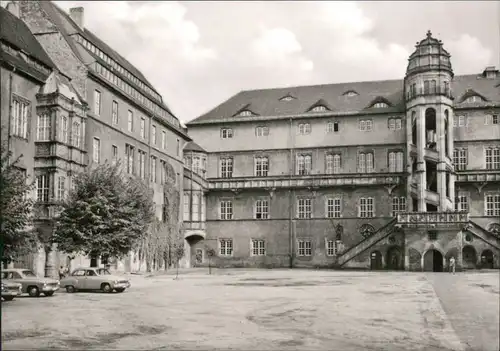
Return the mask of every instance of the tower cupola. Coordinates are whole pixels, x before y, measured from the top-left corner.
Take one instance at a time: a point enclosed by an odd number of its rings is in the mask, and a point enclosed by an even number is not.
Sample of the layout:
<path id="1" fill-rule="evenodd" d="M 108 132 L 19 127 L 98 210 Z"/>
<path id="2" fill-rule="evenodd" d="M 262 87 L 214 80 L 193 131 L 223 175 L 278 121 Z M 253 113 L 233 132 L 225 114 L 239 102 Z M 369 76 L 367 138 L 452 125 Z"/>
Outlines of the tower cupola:
<path id="1" fill-rule="evenodd" d="M 406 73 L 406 78 L 415 74 L 422 73 L 429 71 L 447 71 L 453 78 L 453 72 L 450 60 L 451 55 L 443 48 L 442 41 L 432 37 L 430 29 L 427 33 L 426 38 L 417 43 L 415 51 L 410 55 Z"/>

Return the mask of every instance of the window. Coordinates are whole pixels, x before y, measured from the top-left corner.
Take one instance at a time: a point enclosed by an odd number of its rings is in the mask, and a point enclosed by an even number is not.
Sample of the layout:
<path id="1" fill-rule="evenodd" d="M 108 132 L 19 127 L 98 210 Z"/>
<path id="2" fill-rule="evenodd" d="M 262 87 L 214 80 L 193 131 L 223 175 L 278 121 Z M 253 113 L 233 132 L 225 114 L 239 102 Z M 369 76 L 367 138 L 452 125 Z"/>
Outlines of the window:
<path id="1" fill-rule="evenodd" d="M 473 96 L 469 96 L 469 97 L 465 99 L 464 103 L 472 103 L 481 102 L 484 100 L 479 96 L 475 95 Z"/>
<path id="2" fill-rule="evenodd" d="M 359 207 L 359 214 L 358 216 L 362 218 L 370 218 L 374 217 L 374 199 L 370 197 L 368 198 L 360 198 Z"/>
<path id="3" fill-rule="evenodd" d="M 308 123 L 300 123 L 298 126 L 298 131 L 300 135 L 304 135 L 312 133 L 311 132 L 311 125 Z"/>
<path id="4" fill-rule="evenodd" d="M 469 198 L 468 194 L 461 192 L 459 192 L 456 197 L 455 200 L 455 210 L 457 211 L 464 212 L 468 212 L 469 210 Z"/>
<path id="5" fill-rule="evenodd" d="M 100 115 L 101 109 L 101 93 L 97 90 L 95 90 L 94 93 L 94 112 L 96 115 Z"/>
<path id="6" fill-rule="evenodd" d="M 43 175 L 39 175 L 37 178 L 37 183 L 36 181 L 37 187 L 37 201 L 46 202 L 50 201 L 49 200 L 49 177 L 48 173 Z"/>
<path id="7" fill-rule="evenodd" d="M 297 202 L 297 215 L 299 219 L 307 219 L 312 218 L 312 199 L 310 198 L 299 198 Z"/>
<path id="8" fill-rule="evenodd" d="M 96 163 L 100 163 L 100 139 L 94 137 L 93 140 L 93 161 Z"/>
<path id="9" fill-rule="evenodd" d="M 373 121 L 370 119 L 366 119 L 368 120 L 360 120 L 359 123 L 359 130 L 362 131 L 372 131 L 373 127 Z"/>
<path id="10" fill-rule="evenodd" d="M 18 101 L 17 99 L 13 99 L 12 104 L 11 129 L 11 135 L 18 136 L 22 138 L 27 139 L 28 131 L 28 120 L 29 104 L 24 102 Z"/>
<path id="11" fill-rule="evenodd" d="M 268 177 L 269 165 L 268 157 L 256 157 L 255 160 L 255 176 L 262 177 Z"/>
<path id="12" fill-rule="evenodd" d="M 265 240 L 252 239 L 251 244 L 252 242 L 252 253 L 251 251 L 252 256 L 264 256 L 265 254 Z"/>
<path id="13" fill-rule="evenodd" d="M 127 161 L 126 159 L 127 167 L 127 173 L 129 174 L 133 174 L 134 172 L 134 168 L 135 150 L 133 146 L 126 144 L 125 149 L 126 155 Z"/>
<path id="14" fill-rule="evenodd" d="M 114 100 L 113 99 L 112 106 L 112 123 L 116 125 L 116 123 L 117 125 L 119 120 L 118 113 L 118 102 Z"/>
<path id="15" fill-rule="evenodd" d="M 144 118 L 141 117 L 140 126 L 140 134 L 141 138 L 145 139 L 145 122 L 146 122 Z"/>
<path id="16" fill-rule="evenodd" d="M 190 221 L 190 194 L 189 192 L 185 192 L 184 194 L 183 211 L 184 217 L 183 215 L 183 220 L 186 221 Z"/>
<path id="17" fill-rule="evenodd" d="M 268 219 L 269 217 L 269 200 L 267 199 L 260 199 L 256 201 L 255 206 L 255 219 Z"/>
<path id="18" fill-rule="evenodd" d="M 46 141 L 50 140 L 50 116 L 45 114 L 39 116 L 38 117 L 37 139 L 39 141 Z"/>
<path id="19" fill-rule="evenodd" d="M 157 181 L 157 159 L 155 156 L 151 156 L 150 162 L 150 178 L 151 182 L 156 183 Z"/>
<path id="20" fill-rule="evenodd" d="M 198 173 L 199 173 L 200 169 L 200 157 L 198 156 L 193 156 L 192 161 L 192 168 L 193 172 Z"/>
<path id="21" fill-rule="evenodd" d="M 327 111 L 327 108 L 325 106 L 321 105 L 317 106 L 316 106 L 311 109 L 311 112 L 323 112 Z"/>
<path id="22" fill-rule="evenodd" d="M 374 157 L 373 153 L 369 152 L 365 152 L 367 153 L 359 153 L 358 156 L 358 172 L 361 173 L 370 173 L 374 171 L 374 167 L 373 160 L 374 162 Z"/>
<path id="23" fill-rule="evenodd" d="M 403 152 L 397 151 L 399 152 L 389 152 L 388 158 L 389 168 L 389 172 L 403 172 Z"/>
<path id="24" fill-rule="evenodd" d="M 326 252 L 327 256 L 336 256 L 339 250 L 339 245 L 340 241 L 328 240 L 327 238 L 326 243 Z"/>
<path id="25" fill-rule="evenodd" d="M 167 145 L 166 131 L 162 131 L 161 141 L 162 149 L 166 149 Z"/>
<path id="26" fill-rule="evenodd" d="M 344 96 L 351 97 L 356 96 L 359 94 L 357 93 L 356 92 L 351 90 L 352 91 L 348 91 L 343 94 Z"/>
<path id="27" fill-rule="evenodd" d="M 243 110 L 245 111 L 241 111 L 238 115 L 239 116 L 244 116 L 244 117 L 248 116 L 252 116 L 253 114 L 252 112 L 248 110 Z"/>
<path id="28" fill-rule="evenodd" d="M 378 102 L 372 105 L 374 106 L 371 107 L 376 108 L 386 108 L 390 106 L 387 103 L 383 102 Z"/>
<path id="29" fill-rule="evenodd" d="M 153 145 L 156 145 L 156 127 L 154 124 L 152 127 L 152 133 L 151 138 Z"/>
<path id="30" fill-rule="evenodd" d="M 431 241 L 436 241 L 437 239 L 437 235 L 438 235 L 437 231 L 429 231 L 428 234 L 428 239 Z"/>
<path id="31" fill-rule="evenodd" d="M 494 115 L 486 115 L 485 118 L 485 125 L 498 125 L 499 123 L 499 116 L 496 114 L 492 114 Z"/>
<path id="32" fill-rule="evenodd" d="M 233 243 L 232 239 L 219 239 L 219 243 L 220 251 L 219 251 L 221 256 L 232 256 L 233 252 Z"/>
<path id="33" fill-rule="evenodd" d="M 302 240 L 302 239 L 297 241 L 297 252 L 298 256 L 312 256 L 312 244 L 311 240 Z"/>
<path id="34" fill-rule="evenodd" d="M 282 98 L 281 97 L 280 101 L 292 101 L 294 98 L 291 96 L 286 96 Z"/>
<path id="35" fill-rule="evenodd" d="M 231 220 L 233 217 L 233 212 L 232 201 L 230 200 L 222 200 L 220 203 L 220 218 L 223 220 Z"/>
<path id="36" fill-rule="evenodd" d="M 232 157 L 224 157 L 220 159 L 220 166 L 221 178 L 230 178 L 232 177 L 233 169 L 233 161 Z"/>
<path id="37" fill-rule="evenodd" d="M 328 122 L 327 125 L 327 131 L 328 133 L 335 132 L 339 132 L 339 122 Z"/>
<path id="38" fill-rule="evenodd" d="M 336 174 L 340 173 L 341 165 L 341 155 L 339 154 L 328 154 L 326 155 L 325 164 L 325 173 L 328 174 Z"/>
<path id="39" fill-rule="evenodd" d="M 68 117 L 64 116 L 62 116 L 61 121 L 61 141 L 64 143 L 68 143 Z"/>
<path id="40" fill-rule="evenodd" d="M 402 119 L 400 118 L 389 118 L 388 123 L 389 130 L 398 130 L 402 129 Z"/>
<path id="41" fill-rule="evenodd" d="M 468 150 L 464 148 L 455 148 L 453 152 L 453 161 L 455 166 L 455 170 L 465 170 L 467 166 L 468 161 L 467 158 L 468 154 Z"/>
<path id="42" fill-rule="evenodd" d="M 145 162 L 146 160 L 146 152 L 142 151 L 143 150 L 138 150 L 139 156 L 139 177 L 143 179 L 145 179 L 146 171 L 146 166 Z"/>
<path id="43" fill-rule="evenodd" d="M 326 217 L 329 218 L 340 218 L 341 216 L 341 198 L 327 198 L 326 203 Z"/>
<path id="44" fill-rule="evenodd" d="M 63 200 L 65 198 L 65 194 L 66 178 L 63 176 L 59 176 L 58 181 L 57 193 L 57 197 L 59 200 Z"/>
<path id="45" fill-rule="evenodd" d="M 200 195 L 196 193 L 194 193 L 192 197 L 192 221 L 198 221 L 200 220 L 199 215 L 200 197 Z"/>
<path id="46" fill-rule="evenodd" d="M 233 136 L 233 130 L 229 128 L 222 128 L 221 131 L 221 138 L 224 139 L 232 138 Z"/>
<path id="47" fill-rule="evenodd" d="M 486 168 L 489 169 L 499 169 L 500 167 L 500 148 L 488 148 L 485 150 L 486 158 Z"/>
<path id="48" fill-rule="evenodd" d="M 128 131 L 131 132 L 133 131 L 133 112 L 130 110 L 128 110 L 128 122 L 127 120 Z"/>
<path id="49" fill-rule="evenodd" d="M 73 125 L 72 138 L 73 146 L 78 147 L 80 147 L 81 140 L 80 129 L 80 123 L 76 122 L 74 122 Z"/>
<path id="50" fill-rule="evenodd" d="M 404 197 L 393 197 L 392 200 L 392 216 L 395 217 L 396 217 L 398 213 L 402 212 L 406 212 L 406 198 Z"/>
<path id="51" fill-rule="evenodd" d="M 300 175 L 307 175 L 311 173 L 312 163 L 312 155 L 306 154 L 300 154 L 298 155 L 297 156 L 297 174 Z"/>
<path id="52" fill-rule="evenodd" d="M 256 126 L 255 132 L 257 137 L 268 136 L 269 134 L 269 127 L 265 126 L 258 126 L 257 128 Z"/>
<path id="53" fill-rule="evenodd" d="M 453 119 L 453 126 L 456 127 L 462 127 L 466 126 L 468 120 L 467 117 L 468 116 L 462 115 L 458 116 L 455 116 L 457 117 Z"/>
<path id="54" fill-rule="evenodd" d="M 115 163 L 118 161 L 118 147 L 116 145 L 112 145 L 112 162 Z"/>

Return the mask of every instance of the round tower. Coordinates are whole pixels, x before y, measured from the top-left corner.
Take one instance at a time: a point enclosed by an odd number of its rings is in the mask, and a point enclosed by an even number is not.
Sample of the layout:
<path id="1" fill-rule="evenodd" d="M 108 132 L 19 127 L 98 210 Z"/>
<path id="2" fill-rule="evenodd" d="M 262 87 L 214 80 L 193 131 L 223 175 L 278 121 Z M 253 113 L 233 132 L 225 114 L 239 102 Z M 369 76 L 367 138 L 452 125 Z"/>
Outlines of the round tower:
<path id="1" fill-rule="evenodd" d="M 450 60 L 450 54 L 444 49 L 441 41 L 432 37 L 432 33 L 428 30 L 426 38 L 416 44 L 416 48 L 410 57 L 404 81 L 407 121 L 407 157 L 410 176 L 408 188 L 411 210 L 415 212 L 442 212 L 454 210 L 453 150 L 453 136 L 452 132 L 453 118 L 453 99 L 451 89 L 451 82 L 453 78 L 453 72 Z"/>

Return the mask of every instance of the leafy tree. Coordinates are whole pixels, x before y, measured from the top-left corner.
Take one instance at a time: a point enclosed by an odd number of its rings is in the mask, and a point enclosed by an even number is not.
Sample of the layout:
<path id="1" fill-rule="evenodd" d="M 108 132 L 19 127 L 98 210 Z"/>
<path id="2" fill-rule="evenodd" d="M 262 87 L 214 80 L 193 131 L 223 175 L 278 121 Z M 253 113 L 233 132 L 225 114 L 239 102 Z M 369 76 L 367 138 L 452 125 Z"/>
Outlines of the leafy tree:
<path id="1" fill-rule="evenodd" d="M 27 195 L 32 188 L 32 184 L 28 184 L 26 174 L 22 172 L 18 167 L 18 162 L 21 156 L 11 161 L 12 154 L 3 143 L 0 147 L 0 227 L 1 237 L 0 254 L 3 262 L 10 262 L 23 255 L 33 252 L 37 249 L 37 237 L 36 232 L 31 229 L 31 216 L 33 204 L 33 200 Z"/>
<path id="2" fill-rule="evenodd" d="M 143 181 L 134 177 L 127 177 L 122 174 L 120 163 L 114 164 L 105 163 L 94 168 L 90 168 L 74 177 L 75 187 L 61 204 L 62 208 L 58 220 L 56 230 L 52 238 L 52 242 L 58 244 L 58 250 L 66 253 L 83 254 L 92 257 L 100 256 L 121 258 L 137 245 L 146 234 L 154 216 L 154 207 L 151 191 Z"/>

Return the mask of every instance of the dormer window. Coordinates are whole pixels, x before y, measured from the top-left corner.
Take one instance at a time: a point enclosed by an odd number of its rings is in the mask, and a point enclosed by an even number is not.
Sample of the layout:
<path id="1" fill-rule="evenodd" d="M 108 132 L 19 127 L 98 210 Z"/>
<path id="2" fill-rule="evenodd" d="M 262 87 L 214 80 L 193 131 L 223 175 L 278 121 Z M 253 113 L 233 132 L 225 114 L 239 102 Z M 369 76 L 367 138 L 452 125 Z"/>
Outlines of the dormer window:
<path id="1" fill-rule="evenodd" d="M 239 112 L 238 116 L 247 117 L 247 116 L 251 116 L 254 114 L 250 111 L 248 110 L 244 110 L 240 112 Z"/>
<path id="2" fill-rule="evenodd" d="M 323 112 L 327 111 L 327 108 L 326 107 L 322 105 L 320 105 L 313 107 L 311 110 L 311 112 Z"/>
<path id="3" fill-rule="evenodd" d="M 473 103 L 485 101 L 481 97 L 477 95 L 473 95 L 466 98 L 463 102 L 466 103 Z"/>
<path id="4" fill-rule="evenodd" d="M 359 95 L 358 93 L 352 90 L 348 91 L 343 94 L 343 96 L 350 97 L 356 96 Z"/>
<path id="5" fill-rule="evenodd" d="M 291 101 L 295 99 L 293 96 L 289 95 L 283 97 L 279 100 L 281 101 L 285 101 L 286 102 Z"/>
<path id="6" fill-rule="evenodd" d="M 373 103 L 372 108 L 387 108 L 390 106 L 387 103 L 383 102 L 378 102 L 374 104 Z"/>

